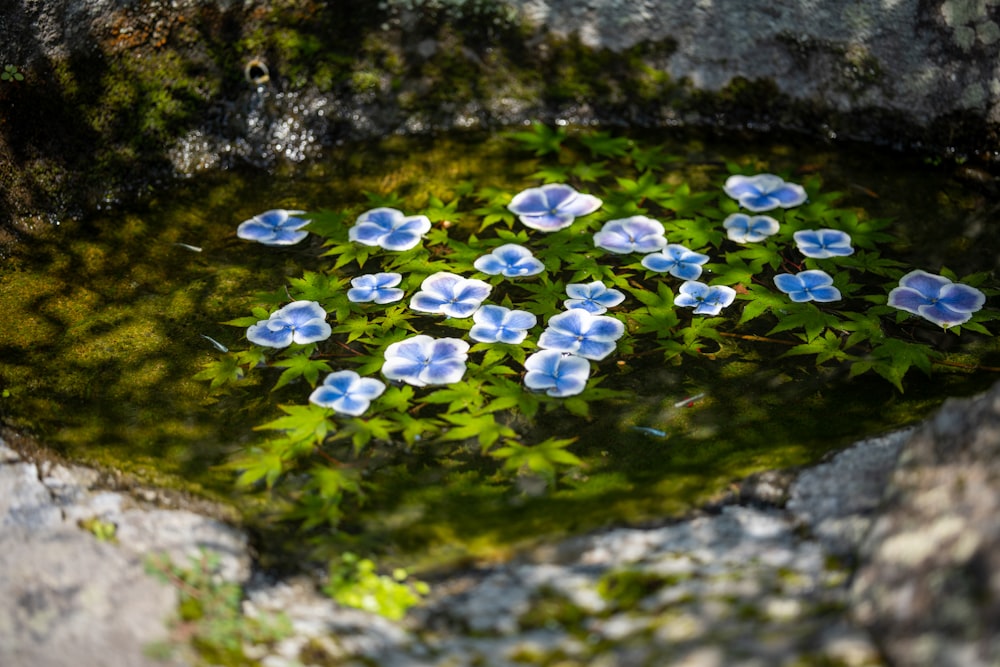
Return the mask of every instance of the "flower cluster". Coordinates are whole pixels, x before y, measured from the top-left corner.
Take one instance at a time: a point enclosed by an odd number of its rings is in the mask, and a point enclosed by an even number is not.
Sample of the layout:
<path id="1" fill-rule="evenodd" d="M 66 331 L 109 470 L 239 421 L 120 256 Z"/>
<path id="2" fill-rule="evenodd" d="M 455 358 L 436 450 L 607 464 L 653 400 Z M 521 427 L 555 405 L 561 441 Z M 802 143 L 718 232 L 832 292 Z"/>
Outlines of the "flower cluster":
<path id="1" fill-rule="evenodd" d="M 270 314 L 268 319 L 259 321 L 247 329 L 246 336 L 249 341 L 260 346 L 278 348 L 287 347 L 293 343 L 302 344 L 315 343 L 326 339 L 333 333 L 330 325 L 325 321 L 327 313 L 317 302 L 300 300 L 289 304 Z"/>
<path id="2" fill-rule="evenodd" d="M 576 218 L 592 213 L 601 207 L 603 202 L 595 196 L 580 193 L 570 186 L 562 184 L 548 184 L 537 188 L 526 189 L 514 197 L 508 206 L 509 210 L 518 216 L 520 221 L 527 227 L 545 232 L 554 232 L 570 226 Z"/>
<path id="3" fill-rule="evenodd" d="M 936 275 L 920 270 L 915 270 L 908 273 L 901 278 L 898 286 L 891 290 L 888 297 L 888 305 L 898 309 L 918 315 L 944 328 L 963 324 L 971 318 L 973 313 L 979 311 L 985 303 L 985 295 L 978 289 L 959 283 L 954 283 L 944 276 Z"/>
<path id="4" fill-rule="evenodd" d="M 401 251 L 408 250 L 416 246 L 420 240 L 431 228 L 430 220 L 425 215 L 407 216 L 397 209 L 384 207 L 370 210 L 360 215 L 349 231 L 349 240 L 371 246 L 377 246 L 389 251 Z"/>
<path id="5" fill-rule="evenodd" d="M 605 313 L 625 301 L 625 293 L 596 281 L 567 284 L 563 311 L 549 317 L 536 342 L 538 350 L 523 360 L 525 387 L 556 397 L 572 396 L 585 390 L 592 365 L 609 357 L 626 331 L 622 321 Z M 736 301 L 736 288 L 699 281 L 711 257 L 670 241 L 664 223 L 642 214 L 606 221 L 592 237 L 594 247 L 612 255 L 642 254 L 639 264 L 652 274 L 663 274 L 682 281 L 672 299 L 674 307 L 691 309 L 695 315 L 715 316 Z M 457 319 L 473 318 L 467 337 L 480 344 L 522 345 L 539 320 L 532 312 L 486 302 L 494 288 L 488 282 L 441 270 L 424 278 L 408 303 L 411 311 Z M 764 242 L 780 232 L 779 220 L 759 212 L 801 205 L 808 199 L 804 188 L 770 173 L 751 176 L 733 175 L 726 180 L 723 191 L 752 213 L 731 213 L 721 223 L 729 242 L 744 245 Z M 417 332 L 385 348 L 381 373 L 388 380 L 420 387 L 455 383 L 464 377 L 471 344 L 459 338 L 432 336 Z M 924 318 L 945 328 L 965 323 L 985 304 L 985 296 L 978 289 L 918 270 L 905 275 L 888 296 L 888 305 Z M 579 217 L 596 212 L 603 201 L 563 184 L 549 184 L 519 192 L 506 207 L 528 228 L 549 233 L 568 228 Z M 247 328 L 247 340 L 272 349 L 324 341 L 332 332 L 320 303 L 302 300 L 287 305 Z M 360 215 L 348 232 L 349 241 L 392 251 L 412 250 L 432 228 L 427 216 L 407 216 L 395 208 L 374 208 Z M 330 373 L 308 399 L 341 415 L 360 416 L 385 390 L 385 383 L 345 370 Z M 510 279 L 537 276 L 547 268 L 527 246 L 507 242 L 476 258 L 471 266 L 482 274 Z M 830 274 L 811 265 L 796 272 L 777 272 L 773 285 L 793 303 L 841 301 L 843 295 Z M 302 212 L 274 209 L 241 223 L 237 235 L 271 245 L 288 245 L 304 237 Z M 849 233 L 836 228 L 794 230 L 795 249 L 810 262 L 848 257 L 855 253 Z M 346 298 L 352 303 L 390 304 L 404 299 L 401 273 L 379 272 L 354 276 Z"/>
<path id="6" fill-rule="evenodd" d="M 301 229 L 308 224 L 308 220 L 299 217 L 304 211 L 291 211 L 283 209 L 273 209 L 257 215 L 239 224 L 237 228 L 237 236 L 242 239 L 256 241 L 265 245 L 274 246 L 295 245 L 307 237 L 309 233 Z"/>

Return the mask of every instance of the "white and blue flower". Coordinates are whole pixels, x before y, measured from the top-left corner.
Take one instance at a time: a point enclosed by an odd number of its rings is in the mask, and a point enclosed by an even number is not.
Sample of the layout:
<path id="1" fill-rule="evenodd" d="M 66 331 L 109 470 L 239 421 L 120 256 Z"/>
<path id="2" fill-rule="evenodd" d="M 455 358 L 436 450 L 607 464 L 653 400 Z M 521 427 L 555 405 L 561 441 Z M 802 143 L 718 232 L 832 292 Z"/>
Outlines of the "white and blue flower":
<path id="1" fill-rule="evenodd" d="M 369 409 L 371 401 L 381 395 L 385 390 L 385 383 L 373 378 L 363 378 L 352 370 L 343 370 L 329 374 L 320 385 L 309 395 L 309 401 L 314 404 L 332 409 L 339 414 L 351 416 L 359 416 Z"/>
<path id="2" fill-rule="evenodd" d="M 283 348 L 293 343 L 304 344 L 317 342 L 327 339 L 332 333 L 331 326 L 325 321 L 327 313 L 316 301 L 299 300 L 291 303 L 270 314 L 268 320 L 261 320 L 247 328 L 246 337 L 252 343 L 266 347 Z"/>
<path id="3" fill-rule="evenodd" d="M 547 184 L 540 187 L 527 189 L 516 195 L 508 205 L 508 209 L 517 215 L 524 226 L 546 232 L 553 232 L 571 226 L 575 218 L 595 212 L 603 203 L 600 199 L 592 195 L 580 193 L 570 186 L 563 184 Z"/>
<path id="4" fill-rule="evenodd" d="M 779 208 L 789 208 L 797 206 L 805 202 L 807 198 L 807 194 L 801 185 L 786 182 L 781 178 L 775 175 L 766 173 L 752 176 L 733 175 L 728 178 L 724 185 L 724 190 L 727 195 L 738 201 L 741 206 L 753 212 L 761 212 Z"/>
<path id="5" fill-rule="evenodd" d="M 611 316 L 595 315 L 581 308 L 573 308 L 550 318 L 538 341 L 538 347 L 576 355 L 587 359 L 600 360 L 609 355 L 615 348 L 616 342 L 624 333 L 624 324 Z"/>
<path id="6" fill-rule="evenodd" d="M 842 296 L 839 290 L 833 286 L 833 278 L 822 270 L 806 270 L 795 274 L 784 273 L 775 275 L 774 282 L 778 289 L 787 294 L 793 302 L 805 302 L 809 301 L 824 302 L 831 302 L 840 300 Z"/>
<path id="7" fill-rule="evenodd" d="M 566 286 L 566 293 L 570 298 L 563 301 L 564 308 L 573 309 L 579 308 L 586 310 L 592 314 L 598 315 L 606 312 L 608 308 L 616 306 L 625 300 L 625 295 L 618 290 L 606 287 L 602 281 L 594 281 L 590 283 L 574 283 Z"/>
<path id="8" fill-rule="evenodd" d="M 897 287 L 890 291 L 888 298 L 888 305 L 917 315 L 945 328 L 965 323 L 972 317 L 972 313 L 980 310 L 985 303 L 986 297 L 980 290 L 961 283 L 955 283 L 946 277 L 929 273 L 921 270 L 914 270 L 902 277 Z"/>
<path id="9" fill-rule="evenodd" d="M 403 382 L 420 387 L 430 385 L 443 385 L 458 382 L 463 376 L 466 370 L 466 363 L 469 344 L 462 340 L 454 338 L 436 338 L 426 335 L 420 334 L 389 345 L 384 352 L 384 362 L 381 373 L 388 379 Z"/>
<path id="10" fill-rule="evenodd" d="M 482 280 L 465 278 L 449 272 L 438 272 L 427 277 L 421 284 L 421 289 L 411 298 L 410 307 L 418 311 L 445 315 L 449 317 L 464 318 L 473 314 L 490 294 L 491 286 Z"/>
<path id="11" fill-rule="evenodd" d="M 595 246 L 616 254 L 639 253 L 651 253 L 662 249 L 667 243 L 664 226 L 661 222 L 642 215 L 637 215 L 626 218 L 607 221 L 593 237 Z"/>
<path id="12" fill-rule="evenodd" d="M 430 219 L 423 215 L 406 216 L 400 211 L 393 208 L 382 207 L 367 211 L 361 214 L 349 231 L 349 240 L 371 246 L 378 246 L 386 250 L 395 251 L 407 250 L 416 246 L 420 240 L 431 228 Z"/>
<path id="13" fill-rule="evenodd" d="M 720 285 L 712 286 L 696 281 L 687 281 L 680 286 L 678 295 L 674 299 L 674 306 L 693 308 L 695 314 L 717 315 L 723 308 L 729 306 L 735 299 L 736 291 L 730 287 Z"/>
<path id="14" fill-rule="evenodd" d="M 702 265 L 709 260 L 709 256 L 695 252 L 680 244 L 668 244 L 661 252 L 648 254 L 641 260 L 641 264 L 649 270 L 662 273 L 666 272 L 675 277 L 685 280 L 694 280 L 700 277 L 702 273 Z"/>
<path id="15" fill-rule="evenodd" d="M 500 342 L 511 344 L 519 344 L 526 338 L 528 330 L 535 326 L 537 322 L 537 316 L 527 311 L 512 310 L 505 307 L 494 305 L 483 305 L 473 315 L 474 324 L 469 332 L 470 338 L 479 342 L 489 343 Z"/>
<path id="16" fill-rule="evenodd" d="M 743 213 L 732 213 L 723 222 L 723 226 L 727 231 L 728 239 L 740 244 L 759 242 L 779 231 L 779 222 L 770 216 L 763 215 L 749 216 Z"/>
<path id="17" fill-rule="evenodd" d="M 405 291 L 396 287 L 402 280 L 401 274 L 389 272 L 379 272 L 381 273 L 359 275 L 351 280 L 352 288 L 348 290 L 347 297 L 352 302 L 373 302 L 377 304 L 383 304 L 395 302 L 403 298 Z"/>
<path id="18" fill-rule="evenodd" d="M 542 262 L 535 257 L 529 249 L 517 244 L 506 244 L 496 248 L 489 254 L 477 258 L 474 263 L 474 267 L 481 272 L 490 275 L 502 275 L 506 277 L 519 277 L 535 275 L 542 272 L 544 268 Z"/>
<path id="19" fill-rule="evenodd" d="M 794 232 L 793 237 L 800 252 L 807 257 L 819 259 L 852 255 L 854 251 L 849 234 L 840 230 L 828 229 L 819 229 L 815 230 L 803 230 Z"/>
<path id="20" fill-rule="evenodd" d="M 308 236 L 308 232 L 300 229 L 308 224 L 308 220 L 296 216 L 305 212 L 296 210 L 274 209 L 257 215 L 241 223 L 237 229 L 237 236 L 242 239 L 258 242 L 265 245 L 274 246 L 292 245 L 298 243 Z"/>
<path id="21" fill-rule="evenodd" d="M 590 363 L 580 356 L 565 354 L 556 350 L 541 350 L 528 357 L 524 363 L 527 372 L 524 378 L 524 384 L 530 389 L 538 391 L 544 390 L 549 396 L 562 397 L 579 394 L 585 388 L 590 372 Z"/>

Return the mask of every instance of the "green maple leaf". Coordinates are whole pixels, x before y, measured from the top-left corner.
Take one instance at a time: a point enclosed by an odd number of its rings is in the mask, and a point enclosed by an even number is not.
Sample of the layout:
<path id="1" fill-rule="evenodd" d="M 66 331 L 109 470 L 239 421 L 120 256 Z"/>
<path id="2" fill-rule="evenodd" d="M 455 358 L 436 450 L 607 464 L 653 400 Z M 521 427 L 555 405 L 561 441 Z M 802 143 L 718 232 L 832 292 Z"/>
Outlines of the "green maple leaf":
<path id="1" fill-rule="evenodd" d="M 813 339 L 809 342 L 798 345 L 792 348 L 781 356 L 791 356 L 815 354 L 817 366 L 831 359 L 842 360 L 850 357 L 841 347 L 841 339 L 835 332 L 827 330 L 824 334 Z"/>
<path id="2" fill-rule="evenodd" d="M 629 139 L 622 137 L 613 137 L 607 132 L 596 132 L 590 135 L 583 135 L 578 139 L 590 152 L 593 157 L 620 157 L 625 156 L 632 143 Z"/>
<path id="3" fill-rule="evenodd" d="M 208 363 L 197 373 L 193 377 L 197 380 L 210 381 L 210 389 L 216 389 L 232 382 L 238 381 L 244 377 L 244 370 L 235 354 L 227 353 L 218 359 Z"/>
<path id="4" fill-rule="evenodd" d="M 280 376 L 272 391 L 284 386 L 299 378 L 304 378 L 312 388 L 316 386 L 320 372 L 328 372 L 332 370 L 329 364 L 321 359 L 312 359 L 306 354 L 298 354 L 275 362 L 274 366 L 285 369 Z"/>
<path id="5" fill-rule="evenodd" d="M 552 129 L 539 122 L 534 122 L 529 131 L 511 132 L 508 136 L 512 139 L 519 142 L 526 148 L 534 151 L 535 155 L 540 156 L 559 152 L 563 142 L 566 138 L 566 132 L 561 128 Z"/>
<path id="6" fill-rule="evenodd" d="M 301 406 L 279 406 L 285 415 L 255 428 L 259 430 L 272 430 L 285 431 L 288 439 L 297 442 L 305 442 L 320 445 L 328 436 L 336 431 L 336 425 L 329 417 L 329 410 L 312 404 Z"/>
<path id="7" fill-rule="evenodd" d="M 550 480 L 554 479 L 557 468 L 561 466 L 582 466 L 582 461 L 576 456 L 565 449 L 575 442 L 576 438 L 561 439 L 557 438 L 550 438 L 536 445 L 525 445 L 515 441 L 507 441 L 505 445 L 492 453 L 493 456 L 504 460 L 504 469 L 514 471 L 525 469 L 529 470 Z"/>

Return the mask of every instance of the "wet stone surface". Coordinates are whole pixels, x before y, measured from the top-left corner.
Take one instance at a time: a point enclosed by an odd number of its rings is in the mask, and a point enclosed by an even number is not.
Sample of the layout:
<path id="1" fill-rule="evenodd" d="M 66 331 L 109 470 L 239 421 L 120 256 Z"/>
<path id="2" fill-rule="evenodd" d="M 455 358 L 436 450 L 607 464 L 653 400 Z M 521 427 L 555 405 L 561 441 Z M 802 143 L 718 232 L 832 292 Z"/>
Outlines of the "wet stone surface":
<path id="1" fill-rule="evenodd" d="M 178 560 L 204 549 L 221 552 L 224 575 L 245 585 L 244 613 L 249 617 L 286 616 L 294 632 L 273 645 L 245 645 L 245 656 L 270 667 L 319 664 L 400 666 L 417 665 L 686 665 L 704 667 L 804 665 L 996 665 L 996 615 L 981 587 L 993 585 L 988 562 L 995 550 L 997 487 L 994 483 L 1000 386 L 981 397 L 951 401 L 923 426 L 864 441 L 798 474 L 768 473 L 749 478 L 725 501 L 688 518 L 655 526 L 609 529 L 537 547 L 508 562 L 434 576 L 431 596 L 399 623 L 332 603 L 306 578 L 277 581 L 251 571 L 245 537 L 222 523 L 186 511 L 145 509 L 123 494 L 90 490 L 97 476 L 91 470 L 29 463 L 4 445 L 0 457 L 0 596 L 13 602 L 0 611 L 0 662 L 5 665 L 75 665 L 88 656 L 114 655 L 100 664 L 151 665 L 143 649 L 164 637 L 176 602 L 173 590 L 143 573 L 143 557 L 164 550 Z M 89 517 L 116 524 L 117 543 L 102 542 L 77 525 Z M 956 619 L 966 623 L 969 632 L 955 632 Z"/>

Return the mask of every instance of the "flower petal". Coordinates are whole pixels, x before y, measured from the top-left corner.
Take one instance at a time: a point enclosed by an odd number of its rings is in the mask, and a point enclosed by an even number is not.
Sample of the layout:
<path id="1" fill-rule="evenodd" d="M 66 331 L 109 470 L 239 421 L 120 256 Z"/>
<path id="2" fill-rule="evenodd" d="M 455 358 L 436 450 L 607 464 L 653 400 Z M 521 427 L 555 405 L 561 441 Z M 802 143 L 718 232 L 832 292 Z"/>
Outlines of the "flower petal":
<path id="1" fill-rule="evenodd" d="M 255 324 L 248 327 L 246 334 L 247 339 L 254 344 L 266 347 L 283 348 L 289 346 L 293 341 L 293 331 L 289 328 L 282 328 L 278 330 L 273 330 L 267 326 L 269 320 L 263 320 Z"/>
<path id="2" fill-rule="evenodd" d="M 920 315 L 920 308 L 930 305 L 931 301 L 918 290 L 904 286 L 898 286 L 889 292 L 887 303 L 889 306 L 909 312 L 913 314 Z"/>
<path id="3" fill-rule="evenodd" d="M 937 298 L 943 288 L 953 282 L 951 280 L 943 276 L 932 274 L 922 270 L 917 269 L 901 277 L 898 285 L 915 290 L 929 299 Z"/>
<path id="4" fill-rule="evenodd" d="M 985 303 L 986 297 L 981 291 L 970 286 L 959 283 L 954 283 L 941 289 L 940 296 L 940 302 L 944 304 L 950 309 L 961 312 L 975 312 L 981 309 Z"/>

